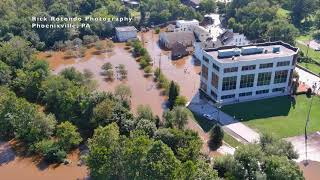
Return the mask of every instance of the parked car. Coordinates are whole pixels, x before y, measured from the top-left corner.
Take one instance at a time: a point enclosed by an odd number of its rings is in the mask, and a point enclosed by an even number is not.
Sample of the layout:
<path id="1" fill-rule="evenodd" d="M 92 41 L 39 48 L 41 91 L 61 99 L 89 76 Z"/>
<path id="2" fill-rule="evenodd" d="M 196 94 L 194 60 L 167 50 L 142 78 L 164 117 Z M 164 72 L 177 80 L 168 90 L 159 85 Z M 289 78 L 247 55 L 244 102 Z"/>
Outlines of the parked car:
<path id="1" fill-rule="evenodd" d="M 204 117 L 210 120 L 214 120 L 214 117 L 212 115 L 208 114 L 203 114 L 203 118 Z"/>
<path id="2" fill-rule="evenodd" d="M 319 47 L 314 50 L 316 51 L 320 51 L 320 47 Z"/>

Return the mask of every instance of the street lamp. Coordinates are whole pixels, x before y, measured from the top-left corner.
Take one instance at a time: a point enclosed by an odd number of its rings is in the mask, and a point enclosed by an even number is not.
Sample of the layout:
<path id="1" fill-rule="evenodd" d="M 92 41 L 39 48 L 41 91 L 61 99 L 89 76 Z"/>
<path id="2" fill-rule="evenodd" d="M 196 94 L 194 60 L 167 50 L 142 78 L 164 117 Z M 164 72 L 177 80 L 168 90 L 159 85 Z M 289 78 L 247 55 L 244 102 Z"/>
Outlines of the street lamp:
<path id="1" fill-rule="evenodd" d="M 218 100 L 215 104 L 216 107 L 218 111 L 217 115 L 218 117 L 217 116 L 217 120 L 220 124 L 220 109 L 222 108 L 222 104 L 223 100 Z"/>
<path id="2" fill-rule="evenodd" d="M 312 87 L 311 99 L 308 112 L 307 118 L 305 126 L 305 163 L 303 164 L 308 165 L 307 150 L 307 142 L 308 138 L 307 135 L 307 130 L 310 119 L 310 115 L 313 101 L 315 95 L 319 93 L 318 92 L 320 89 L 320 85 L 319 88 L 317 82 L 315 82 Z M 313 92 L 314 94 L 312 97 Z"/>

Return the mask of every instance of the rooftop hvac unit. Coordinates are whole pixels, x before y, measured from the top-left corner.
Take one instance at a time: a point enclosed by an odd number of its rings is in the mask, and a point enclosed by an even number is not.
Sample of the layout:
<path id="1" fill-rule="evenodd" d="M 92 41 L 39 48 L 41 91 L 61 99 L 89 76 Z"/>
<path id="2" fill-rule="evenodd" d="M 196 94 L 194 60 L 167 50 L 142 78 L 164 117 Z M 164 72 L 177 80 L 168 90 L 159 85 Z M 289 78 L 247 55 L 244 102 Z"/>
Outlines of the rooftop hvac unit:
<path id="1" fill-rule="evenodd" d="M 243 55 L 258 54 L 262 53 L 264 52 L 264 48 L 262 47 L 253 46 L 249 46 L 247 47 L 242 47 L 241 50 L 241 54 Z"/>
<path id="2" fill-rule="evenodd" d="M 218 50 L 218 57 L 221 58 L 227 58 L 235 56 L 240 56 L 241 52 L 240 49 L 227 49 L 225 50 Z"/>
<path id="3" fill-rule="evenodd" d="M 273 47 L 273 53 L 279 53 L 280 51 L 280 46 L 275 46 L 277 47 Z"/>

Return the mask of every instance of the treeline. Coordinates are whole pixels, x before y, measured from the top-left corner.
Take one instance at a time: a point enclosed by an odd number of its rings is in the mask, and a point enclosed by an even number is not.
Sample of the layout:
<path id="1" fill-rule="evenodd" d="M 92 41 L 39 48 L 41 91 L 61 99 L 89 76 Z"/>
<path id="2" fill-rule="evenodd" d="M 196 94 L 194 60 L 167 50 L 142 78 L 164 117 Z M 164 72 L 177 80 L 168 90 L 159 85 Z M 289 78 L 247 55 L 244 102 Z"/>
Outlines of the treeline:
<path id="1" fill-rule="evenodd" d="M 279 2 L 270 0 L 268 1 L 257 0 L 251 1 L 247 0 L 243 1 L 236 1 L 231 2 L 227 7 L 226 13 L 228 21 L 228 27 L 234 29 L 235 33 L 236 32 L 244 33 L 249 39 L 256 42 L 273 41 L 281 40 L 288 43 L 293 44 L 295 39 L 299 32 L 294 26 L 289 19 L 277 16 L 278 9 L 281 4 Z"/>
<path id="2" fill-rule="evenodd" d="M 181 4 L 179 0 L 169 0 L 165 1 L 149 0 L 140 1 L 141 5 L 137 8 L 132 9 L 124 5 L 122 1 L 118 0 L 75 0 L 71 1 L 67 0 L 58 0 L 54 1 L 50 0 L 26 0 L 22 1 L 14 0 L 2 0 L 0 3 L 0 41 L 7 41 L 15 36 L 19 36 L 29 41 L 34 48 L 41 50 L 51 47 L 57 42 L 63 42 L 77 38 L 83 39 L 84 35 L 93 35 L 101 37 L 110 37 L 114 35 L 114 27 L 124 25 L 147 26 L 163 23 L 169 20 L 174 20 L 180 18 L 185 18 L 189 19 L 196 18 L 201 18 L 200 14 L 191 8 Z M 45 17 L 49 18 L 50 16 L 59 17 L 83 17 L 88 15 L 99 18 L 135 17 L 132 22 L 117 22 L 89 21 L 90 28 L 78 28 L 80 29 L 66 28 L 37 29 L 31 27 L 32 23 L 32 17 Z M 54 23 L 62 23 L 60 22 L 38 22 L 43 24 Z M 71 22 L 74 23 L 83 23 L 81 22 Z"/>

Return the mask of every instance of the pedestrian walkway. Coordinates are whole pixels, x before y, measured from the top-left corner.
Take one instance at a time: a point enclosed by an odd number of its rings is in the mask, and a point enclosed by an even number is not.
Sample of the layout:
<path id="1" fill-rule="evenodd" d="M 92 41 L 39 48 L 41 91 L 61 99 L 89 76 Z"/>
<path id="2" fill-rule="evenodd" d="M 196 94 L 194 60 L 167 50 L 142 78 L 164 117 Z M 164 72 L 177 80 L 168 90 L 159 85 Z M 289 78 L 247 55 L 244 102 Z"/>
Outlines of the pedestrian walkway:
<path id="1" fill-rule="evenodd" d="M 219 112 L 217 108 L 208 101 L 201 99 L 198 97 L 194 97 L 193 99 L 188 106 L 188 107 L 191 111 L 200 115 L 207 114 L 214 117 L 215 120 L 219 122 L 228 133 L 229 134 L 240 141 L 240 142 L 247 143 L 251 143 L 255 142 L 259 140 L 259 134 L 255 131 L 242 123 L 238 121 L 231 116 L 221 111 Z"/>
<path id="2" fill-rule="evenodd" d="M 314 83 L 318 83 L 319 85 L 320 79 L 320 78 L 302 69 L 298 67 L 296 67 L 295 70 L 299 75 L 299 81 L 304 83 L 305 84 L 310 87 L 312 87 Z"/>

